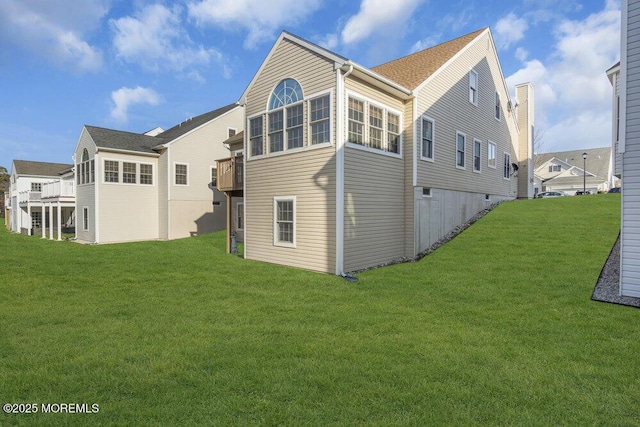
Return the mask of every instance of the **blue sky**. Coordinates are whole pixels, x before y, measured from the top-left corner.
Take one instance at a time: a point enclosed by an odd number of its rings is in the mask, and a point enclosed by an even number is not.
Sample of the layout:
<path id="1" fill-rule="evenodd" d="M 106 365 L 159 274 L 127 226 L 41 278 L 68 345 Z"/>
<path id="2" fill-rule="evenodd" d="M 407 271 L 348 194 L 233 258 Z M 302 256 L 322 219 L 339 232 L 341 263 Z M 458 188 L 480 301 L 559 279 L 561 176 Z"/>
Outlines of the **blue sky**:
<path id="1" fill-rule="evenodd" d="M 290 31 L 361 64 L 371 67 L 485 27 L 490 27 L 496 43 L 505 78 L 511 91 L 516 83 L 532 82 L 536 98 L 536 126 L 541 134 L 541 152 L 558 151 L 609 146 L 611 131 L 611 87 L 604 71 L 619 60 L 620 0 L 472 0 L 443 2 L 434 0 L 187 0 L 162 1 L 125 0 L 1 0 L 0 7 L 0 165 L 10 169 L 12 159 L 69 163 L 84 124 L 141 133 L 159 126 L 166 129 L 186 119 L 237 101 L 282 30 Z"/>

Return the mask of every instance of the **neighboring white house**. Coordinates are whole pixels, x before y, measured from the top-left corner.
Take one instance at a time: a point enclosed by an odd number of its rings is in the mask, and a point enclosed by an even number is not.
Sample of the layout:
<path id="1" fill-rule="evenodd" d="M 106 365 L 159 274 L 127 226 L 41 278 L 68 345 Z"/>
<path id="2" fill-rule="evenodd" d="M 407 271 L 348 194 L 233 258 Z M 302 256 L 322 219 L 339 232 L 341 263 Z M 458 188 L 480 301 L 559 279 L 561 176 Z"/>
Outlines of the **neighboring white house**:
<path id="1" fill-rule="evenodd" d="M 75 193 L 72 164 L 65 164 L 17 160 L 13 160 L 12 166 L 8 196 L 7 216 L 6 221 L 12 231 L 30 235 L 40 232 L 43 238 L 48 234 L 50 239 L 54 239 L 54 231 L 57 231 L 57 240 L 61 240 L 61 235 L 64 230 L 72 231 L 75 226 Z"/>
<path id="2" fill-rule="evenodd" d="M 640 129 L 640 92 L 637 88 L 640 84 L 640 57 L 637 53 L 637 47 L 640 43 L 640 0 L 622 0 L 620 83 L 620 131 L 618 145 L 618 152 L 622 155 L 620 172 L 622 177 L 620 255 L 620 292 L 621 296 L 640 297 L 640 265 L 638 261 L 640 257 Z"/>
<path id="3" fill-rule="evenodd" d="M 575 195 L 577 191 L 581 191 L 585 189 L 591 193 L 604 192 L 615 186 L 618 180 L 612 173 L 611 147 L 598 148 L 550 153 L 536 155 L 536 162 L 538 166 L 535 171 L 536 177 L 540 179 L 542 183 L 541 191 L 556 191 L 563 192 L 569 195 Z"/>
<path id="4" fill-rule="evenodd" d="M 231 104 L 188 120 L 166 131 L 157 128 L 144 134 L 139 134 L 89 126 L 84 126 L 74 153 L 76 175 L 78 224 L 76 231 L 77 239 L 82 242 L 101 243 L 180 238 L 224 229 L 226 213 L 225 198 L 212 184 L 217 176 L 216 159 L 229 157 L 229 150 L 221 143 L 243 128 L 244 108 L 236 104 Z"/>

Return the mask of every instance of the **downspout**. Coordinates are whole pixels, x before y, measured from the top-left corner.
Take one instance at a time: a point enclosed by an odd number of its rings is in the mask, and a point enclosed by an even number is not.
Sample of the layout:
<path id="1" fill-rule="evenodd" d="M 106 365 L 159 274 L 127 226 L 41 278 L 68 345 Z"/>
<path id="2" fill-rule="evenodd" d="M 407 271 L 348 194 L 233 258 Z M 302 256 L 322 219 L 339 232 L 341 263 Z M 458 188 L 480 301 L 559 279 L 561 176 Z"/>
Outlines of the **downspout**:
<path id="1" fill-rule="evenodd" d="M 336 275 L 344 276 L 344 211 L 345 191 L 344 187 L 345 165 L 344 166 L 345 158 L 344 148 L 345 144 L 343 127 L 344 123 L 344 84 L 346 79 L 353 71 L 353 65 L 349 63 L 349 69 L 342 75 L 341 67 L 336 66 L 336 131 Z"/>

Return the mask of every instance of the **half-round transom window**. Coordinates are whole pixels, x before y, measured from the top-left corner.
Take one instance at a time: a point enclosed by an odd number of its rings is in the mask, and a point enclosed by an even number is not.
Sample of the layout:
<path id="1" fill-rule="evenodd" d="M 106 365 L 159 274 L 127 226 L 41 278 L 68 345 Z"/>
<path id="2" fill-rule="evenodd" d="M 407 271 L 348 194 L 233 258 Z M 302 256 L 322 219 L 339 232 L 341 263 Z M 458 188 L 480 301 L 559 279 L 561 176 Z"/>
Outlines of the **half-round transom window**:
<path id="1" fill-rule="evenodd" d="M 275 109 L 294 103 L 298 102 L 303 100 L 303 92 L 299 83 L 293 79 L 285 79 L 280 82 L 272 92 L 269 102 L 269 110 Z"/>

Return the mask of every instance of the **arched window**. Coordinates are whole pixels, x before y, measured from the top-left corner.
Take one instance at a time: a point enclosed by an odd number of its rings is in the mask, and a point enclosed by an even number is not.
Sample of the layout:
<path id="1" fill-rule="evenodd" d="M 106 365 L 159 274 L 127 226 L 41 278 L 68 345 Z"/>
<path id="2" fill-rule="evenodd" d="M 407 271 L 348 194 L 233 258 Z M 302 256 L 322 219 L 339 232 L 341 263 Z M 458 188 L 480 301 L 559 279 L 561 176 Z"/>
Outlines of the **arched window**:
<path id="1" fill-rule="evenodd" d="M 285 79 L 280 82 L 273 91 L 270 98 L 268 109 L 273 110 L 291 104 L 296 103 L 303 100 L 303 92 L 299 83 L 293 79 Z"/>
<path id="2" fill-rule="evenodd" d="M 301 86 L 295 79 L 284 79 L 275 88 L 272 93 L 269 101 L 268 124 L 268 140 L 269 152 L 278 152 L 286 149 L 290 149 L 302 147 L 304 142 L 303 123 L 304 112 L 303 93 Z"/>
<path id="3" fill-rule="evenodd" d="M 77 184 L 85 184 L 94 182 L 94 173 L 95 175 L 94 166 L 94 160 L 90 160 L 88 151 L 85 147 L 82 154 L 81 163 L 77 165 L 77 169 L 76 173 L 77 177 Z"/>

